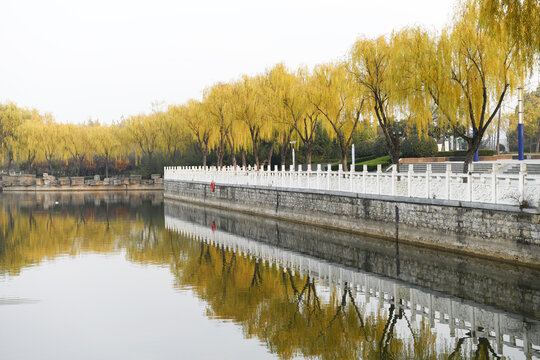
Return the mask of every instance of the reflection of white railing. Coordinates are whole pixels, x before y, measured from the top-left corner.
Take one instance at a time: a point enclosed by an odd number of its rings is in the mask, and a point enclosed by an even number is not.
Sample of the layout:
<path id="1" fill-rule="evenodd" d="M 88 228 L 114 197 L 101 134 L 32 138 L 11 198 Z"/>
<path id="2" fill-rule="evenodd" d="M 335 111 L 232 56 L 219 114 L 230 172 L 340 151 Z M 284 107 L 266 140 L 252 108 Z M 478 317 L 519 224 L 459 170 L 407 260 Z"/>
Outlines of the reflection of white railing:
<path id="1" fill-rule="evenodd" d="M 297 170 L 292 167 L 287 172 L 284 165 L 279 170 L 277 164 L 272 171 L 269 165 L 258 170 L 251 167 L 224 167 L 220 169 L 213 167 L 165 167 L 164 180 L 179 180 L 228 185 L 252 185 L 279 188 L 288 188 L 337 191 L 367 194 L 454 200 L 516 205 L 525 203 L 536 208 L 540 202 L 540 175 L 527 175 L 526 164 L 522 163 L 518 174 L 499 174 L 500 164 L 493 163 L 491 171 L 486 174 L 476 174 L 471 171 L 467 174 L 452 172 L 448 163 L 445 173 L 433 173 L 428 163 L 426 173 L 414 173 L 411 165 L 406 173 L 397 172 L 394 166 L 391 172 L 382 172 L 379 164 L 377 172 L 368 172 L 365 164 L 361 172 L 344 172 L 340 164 L 338 171 L 332 171 L 330 166 L 324 172 L 320 164 L 313 170 L 302 171 L 300 165 Z"/>
<path id="2" fill-rule="evenodd" d="M 258 261 L 267 262 L 279 268 L 287 269 L 318 278 L 327 284 L 342 287 L 346 285 L 350 287 L 359 301 L 369 302 L 370 297 L 376 297 L 380 304 L 392 302 L 397 307 L 410 311 L 413 322 L 416 314 L 424 316 L 432 327 L 437 323 L 448 325 L 452 337 L 456 336 L 456 329 L 473 330 L 472 337 L 486 337 L 492 342 L 497 352 L 503 353 L 503 345 L 521 349 L 528 358 L 532 355 L 540 356 L 540 351 L 535 349 L 540 345 L 540 324 L 527 322 L 503 312 L 486 309 L 482 306 L 407 285 L 401 282 L 373 274 L 361 272 L 296 252 L 260 242 L 199 224 L 188 222 L 167 214 L 166 208 L 165 221 L 166 228 L 191 238 L 218 246 L 245 256 L 253 257 Z M 363 295 L 364 299 L 358 298 Z"/>

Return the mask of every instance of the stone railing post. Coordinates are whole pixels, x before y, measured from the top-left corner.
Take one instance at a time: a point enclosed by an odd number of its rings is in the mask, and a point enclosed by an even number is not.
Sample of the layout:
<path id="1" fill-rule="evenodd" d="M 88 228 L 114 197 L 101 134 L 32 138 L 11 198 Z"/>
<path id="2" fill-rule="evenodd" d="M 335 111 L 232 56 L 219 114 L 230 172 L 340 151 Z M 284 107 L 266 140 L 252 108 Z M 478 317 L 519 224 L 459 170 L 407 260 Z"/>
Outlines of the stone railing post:
<path id="1" fill-rule="evenodd" d="M 376 179 L 377 189 L 377 194 L 380 195 L 381 193 L 381 180 L 382 168 L 381 164 L 378 164 L 377 167 Z"/>
<path id="2" fill-rule="evenodd" d="M 362 177 L 363 179 L 363 193 L 366 194 L 367 192 L 367 183 L 368 169 L 367 165 L 363 165 Z"/>
<path id="3" fill-rule="evenodd" d="M 431 177 L 432 171 L 431 164 L 427 164 L 426 173 L 426 198 L 430 198 L 431 196 Z"/>
<path id="4" fill-rule="evenodd" d="M 450 183 L 451 177 L 451 164 L 446 164 L 445 184 L 445 189 L 446 199 L 450 200 L 451 192 L 450 187 L 451 187 Z"/>
<path id="5" fill-rule="evenodd" d="M 408 174 L 407 178 L 408 182 L 407 187 L 408 185 L 407 195 L 408 197 L 412 197 L 412 187 L 413 171 L 414 171 L 413 164 L 408 164 Z"/>
<path id="6" fill-rule="evenodd" d="M 342 164 L 339 164 L 338 167 L 338 181 L 337 190 L 340 191 L 341 191 L 341 179 L 343 175 L 343 168 Z"/>
<path id="7" fill-rule="evenodd" d="M 292 188 L 293 186 L 294 188 L 294 177 L 293 179 L 295 168 L 294 170 L 294 165 L 290 165 L 289 168 L 289 172 L 288 187 Z"/>
<path id="8" fill-rule="evenodd" d="M 492 164 L 491 185 L 491 197 L 492 203 L 496 204 L 498 202 L 497 197 L 498 197 L 497 190 L 497 177 L 499 169 L 499 164 L 495 163 Z"/>
<path id="9" fill-rule="evenodd" d="M 312 187 L 312 181 L 311 176 L 312 170 L 312 166 L 311 164 L 307 164 L 307 168 L 306 172 L 307 178 L 307 184 L 306 184 L 308 189 L 311 189 Z"/>
<path id="10" fill-rule="evenodd" d="M 327 167 L 327 189 L 330 190 L 331 186 L 331 174 L 332 170 L 331 168 L 331 164 L 328 164 Z"/>
<path id="11" fill-rule="evenodd" d="M 520 162 L 519 182 L 518 186 L 519 196 L 519 204 L 521 205 L 523 202 L 525 198 L 525 179 L 527 174 L 527 170 L 526 163 L 522 162 L 521 164 Z"/>
<path id="12" fill-rule="evenodd" d="M 316 188 L 319 189 L 320 189 L 320 185 L 321 169 L 321 164 L 317 164 L 316 177 Z"/>
<path id="13" fill-rule="evenodd" d="M 397 169 L 395 165 L 392 165 L 391 185 L 391 195 L 394 196 L 395 196 L 396 191 L 396 177 Z"/>
<path id="14" fill-rule="evenodd" d="M 272 176 L 271 178 L 272 172 L 271 166 L 269 163 L 267 166 L 266 182 L 266 186 L 272 186 Z"/>
<path id="15" fill-rule="evenodd" d="M 468 184 L 467 188 L 468 196 L 468 200 L 472 202 L 473 201 L 473 197 L 472 190 L 473 190 L 472 181 L 473 179 L 472 174 L 474 170 L 474 164 L 472 163 L 471 162 L 467 176 L 467 184 Z"/>

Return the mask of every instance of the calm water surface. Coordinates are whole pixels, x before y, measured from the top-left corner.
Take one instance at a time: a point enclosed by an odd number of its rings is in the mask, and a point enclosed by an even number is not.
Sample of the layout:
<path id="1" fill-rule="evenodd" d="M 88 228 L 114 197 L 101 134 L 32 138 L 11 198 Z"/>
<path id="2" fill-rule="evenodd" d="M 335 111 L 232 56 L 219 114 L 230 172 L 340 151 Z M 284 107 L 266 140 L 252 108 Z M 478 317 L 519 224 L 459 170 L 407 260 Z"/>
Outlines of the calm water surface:
<path id="1" fill-rule="evenodd" d="M 411 359 L 540 359 L 540 273 L 536 270 L 415 248 L 395 242 L 364 238 L 343 233 L 163 200 L 160 193 L 101 194 L 0 194 L 0 359 Z"/>

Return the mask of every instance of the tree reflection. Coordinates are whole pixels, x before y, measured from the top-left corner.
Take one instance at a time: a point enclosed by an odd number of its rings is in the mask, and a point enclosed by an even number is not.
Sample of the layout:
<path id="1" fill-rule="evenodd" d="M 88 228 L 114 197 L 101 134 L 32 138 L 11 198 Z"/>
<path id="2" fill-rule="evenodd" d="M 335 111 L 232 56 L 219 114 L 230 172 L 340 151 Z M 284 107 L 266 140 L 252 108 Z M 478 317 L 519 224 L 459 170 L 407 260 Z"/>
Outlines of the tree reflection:
<path id="1" fill-rule="evenodd" d="M 0 273 L 15 275 L 24 267 L 63 254 L 75 255 L 83 251 L 102 252 L 125 251 L 129 259 L 136 262 L 169 265 L 177 287 L 190 290 L 207 304 L 207 315 L 214 318 L 229 319 L 240 325 L 246 338 L 256 337 L 282 359 L 290 359 L 300 355 L 310 358 L 331 359 L 441 359 L 478 359 L 499 358 L 486 338 L 479 338 L 472 352 L 467 353 L 462 346 L 470 337 L 461 337 L 453 349 L 435 346 L 436 335 L 424 319 L 413 326 L 401 304 L 396 302 L 373 310 L 355 294 L 355 288 L 346 283 L 335 286 L 327 285 L 309 273 L 295 272 L 291 267 L 268 264 L 262 259 L 180 235 L 164 229 L 163 216 L 153 207 L 145 203 L 136 207 L 123 203 L 43 209 L 38 207 L 23 208 L 4 203 L 0 210 Z"/>

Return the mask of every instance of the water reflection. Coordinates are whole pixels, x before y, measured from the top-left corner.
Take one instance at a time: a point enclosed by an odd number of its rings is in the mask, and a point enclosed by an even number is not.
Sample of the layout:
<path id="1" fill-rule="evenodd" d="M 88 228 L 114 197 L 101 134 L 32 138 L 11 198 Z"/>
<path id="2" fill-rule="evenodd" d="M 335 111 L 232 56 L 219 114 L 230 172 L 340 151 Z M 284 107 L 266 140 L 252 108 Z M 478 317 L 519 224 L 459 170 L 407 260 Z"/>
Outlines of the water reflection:
<path id="1" fill-rule="evenodd" d="M 162 265 L 170 268 L 177 288 L 187 290 L 205 302 L 207 317 L 237 323 L 246 338 L 256 338 L 280 358 L 362 359 L 454 359 L 531 358 L 538 357 L 540 344 L 538 271 L 500 266 L 480 261 L 448 256 L 390 243 L 355 240 L 348 235 L 172 202 L 167 202 L 164 210 L 160 193 L 122 194 L 50 194 L 2 195 L 0 202 L 0 276 L 17 276 L 23 269 L 60 256 L 75 257 L 84 253 L 125 253 L 129 260 L 137 263 Z M 0 305 L 31 303 L 33 299 L 0 297 Z"/>

